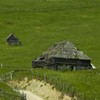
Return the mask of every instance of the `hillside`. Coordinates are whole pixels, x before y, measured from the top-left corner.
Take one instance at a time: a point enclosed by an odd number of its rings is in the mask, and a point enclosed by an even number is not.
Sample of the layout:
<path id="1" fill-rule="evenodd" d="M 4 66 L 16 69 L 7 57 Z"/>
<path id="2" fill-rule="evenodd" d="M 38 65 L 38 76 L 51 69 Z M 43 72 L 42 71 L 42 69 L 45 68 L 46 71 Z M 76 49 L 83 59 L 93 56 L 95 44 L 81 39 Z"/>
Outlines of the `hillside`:
<path id="1" fill-rule="evenodd" d="M 100 1 L 98 0 L 45 0 L 0 0 L 0 65 L 2 62 L 2 69 L 0 69 L 1 74 L 4 74 L 14 69 L 25 68 L 30 69 L 32 66 L 32 60 L 48 49 L 50 47 L 56 42 L 59 42 L 64 40 L 68 40 L 74 43 L 77 48 L 78 48 L 87 54 L 92 59 L 92 63 L 98 68 L 94 71 L 80 71 L 61 73 L 63 72 L 48 71 L 49 75 L 54 75 L 58 77 L 59 76 L 65 83 L 65 81 L 71 84 L 78 90 L 86 94 L 86 95 L 89 99 L 90 97 L 94 100 L 95 97 L 99 98 L 96 100 L 100 99 L 99 95 L 100 93 L 99 87 L 100 88 L 99 84 L 100 82 L 100 60 L 99 62 L 100 56 L 100 33 L 99 29 L 100 23 L 100 10 L 99 12 L 100 6 Z M 6 39 L 10 33 L 15 34 L 20 40 L 22 42 L 22 46 L 9 46 L 6 41 Z M 66 77 L 67 78 L 62 78 L 62 77 Z M 88 87 L 88 92 L 87 90 Z"/>
<path id="2" fill-rule="evenodd" d="M 6 1 L 1 0 L 0 3 L 0 49 L 1 53 L 0 56 L 0 60 L 3 64 L 5 66 L 16 66 L 31 67 L 31 61 L 45 50 L 52 46 L 55 42 L 63 40 L 69 40 L 75 43 L 75 44 L 79 49 L 83 50 L 86 54 L 90 56 L 94 63 L 98 69 L 100 65 L 99 60 L 100 55 L 99 51 L 100 47 L 99 42 L 100 42 L 99 37 L 100 39 L 99 30 L 99 26 L 100 22 L 99 15 L 100 17 L 99 8 L 100 10 L 99 0 L 92 1 L 88 0 L 81 1 L 79 0 L 69 0 L 55 1 L 49 0 L 51 1 L 42 1 L 40 0 L 36 1 L 30 0 L 4 0 Z M 20 39 L 23 44 L 23 46 L 19 47 L 9 47 L 6 43 L 6 37 L 13 32 L 19 39 Z"/>

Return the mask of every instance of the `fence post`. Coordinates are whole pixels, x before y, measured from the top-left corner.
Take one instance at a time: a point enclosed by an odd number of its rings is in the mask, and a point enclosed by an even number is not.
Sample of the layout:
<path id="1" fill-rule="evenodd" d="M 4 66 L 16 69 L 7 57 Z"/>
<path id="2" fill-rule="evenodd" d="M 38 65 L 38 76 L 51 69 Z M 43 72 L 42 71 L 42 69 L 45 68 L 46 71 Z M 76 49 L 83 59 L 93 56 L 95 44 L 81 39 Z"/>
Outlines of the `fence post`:
<path id="1" fill-rule="evenodd" d="M 10 73 L 10 75 L 11 81 L 13 79 L 12 76 L 13 73 Z"/>
<path id="2" fill-rule="evenodd" d="M 39 71 L 37 71 L 37 75 L 38 79 L 40 79 L 40 75 Z"/>
<path id="3" fill-rule="evenodd" d="M 56 88 L 56 79 L 54 77 L 54 84 Z"/>
<path id="4" fill-rule="evenodd" d="M 67 84 L 66 86 L 66 94 L 67 94 L 69 90 L 69 86 Z"/>
<path id="5" fill-rule="evenodd" d="M 46 82 L 47 78 L 47 77 L 45 73 L 44 74 L 44 79 Z"/>
<path id="6" fill-rule="evenodd" d="M 6 75 L 4 73 L 3 77 L 3 81 L 6 82 Z"/>
<path id="7" fill-rule="evenodd" d="M 74 95 L 74 87 L 71 88 L 70 97 L 72 97 L 73 99 Z"/>
<path id="8" fill-rule="evenodd" d="M 34 74 L 33 70 L 30 69 L 30 72 L 33 77 L 34 75 Z"/>
<path id="9" fill-rule="evenodd" d="M 60 79 L 60 92 L 62 89 L 62 81 Z"/>
<path id="10" fill-rule="evenodd" d="M 65 91 L 65 83 L 62 84 L 63 91 Z"/>
<path id="11" fill-rule="evenodd" d="M 1 62 L 1 67 L 2 69 L 3 65 Z"/>

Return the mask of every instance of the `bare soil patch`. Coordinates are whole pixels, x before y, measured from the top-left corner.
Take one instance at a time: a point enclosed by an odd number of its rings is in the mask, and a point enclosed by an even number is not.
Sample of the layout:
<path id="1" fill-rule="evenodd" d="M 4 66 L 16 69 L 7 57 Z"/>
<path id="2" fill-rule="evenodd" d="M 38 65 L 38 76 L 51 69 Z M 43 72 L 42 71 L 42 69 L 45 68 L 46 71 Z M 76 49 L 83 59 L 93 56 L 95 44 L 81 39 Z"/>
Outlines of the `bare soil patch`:
<path id="1" fill-rule="evenodd" d="M 22 81 L 11 81 L 8 83 L 11 87 L 21 90 L 31 91 L 30 92 L 41 97 L 45 100 L 77 100 L 77 98 L 76 97 L 72 98 L 67 95 L 63 94 L 55 89 L 54 86 L 47 83 L 43 81 L 38 81 L 40 80 L 33 79 L 29 81 L 28 78 L 24 78 L 24 80 Z"/>

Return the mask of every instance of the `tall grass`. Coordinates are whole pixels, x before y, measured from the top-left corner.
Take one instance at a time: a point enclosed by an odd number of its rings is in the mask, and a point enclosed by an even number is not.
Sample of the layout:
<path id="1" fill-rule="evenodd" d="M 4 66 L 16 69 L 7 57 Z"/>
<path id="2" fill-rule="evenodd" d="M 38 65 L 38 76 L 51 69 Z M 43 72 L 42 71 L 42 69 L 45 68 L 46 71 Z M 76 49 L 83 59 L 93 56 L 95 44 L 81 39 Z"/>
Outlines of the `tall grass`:
<path id="1" fill-rule="evenodd" d="M 0 100 L 21 100 L 21 95 L 17 93 L 11 88 L 6 84 L 4 82 L 0 82 Z"/>
<path id="2" fill-rule="evenodd" d="M 68 95 L 71 95 L 73 93 L 77 96 L 79 100 L 93 100 L 97 99 L 98 100 L 100 99 L 99 95 L 100 93 L 99 88 L 100 88 L 99 84 L 100 80 L 99 81 L 100 76 L 98 71 L 94 70 L 90 70 L 86 71 L 88 70 L 78 71 L 67 71 L 65 72 L 52 70 L 44 69 L 34 69 L 28 70 L 22 69 L 16 72 L 15 73 L 13 78 L 15 79 L 13 80 L 22 80 L 26 77 L 30 78 L 28 79 L 33 79 L 33 78 L 46 81 L 47 82 L 51 84 L 52 86 L 53 84 L 55 88 L 64 93 Z"/>

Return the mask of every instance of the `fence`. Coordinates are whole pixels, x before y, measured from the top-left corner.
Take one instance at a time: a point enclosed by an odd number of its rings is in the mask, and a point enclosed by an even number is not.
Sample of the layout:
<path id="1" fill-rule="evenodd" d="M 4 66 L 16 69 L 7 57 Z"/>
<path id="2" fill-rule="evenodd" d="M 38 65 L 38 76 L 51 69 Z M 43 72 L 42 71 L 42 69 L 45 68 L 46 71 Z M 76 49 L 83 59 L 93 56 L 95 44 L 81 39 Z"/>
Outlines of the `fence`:
<path id="1" fill-rule="evenodd" d="M 12 80 L 14 72 L 14 71 L 15 70 L 11 71 L 5 74 L 1 75 L 0 80 L 6 82 L 7 79 L 8 81 L 8 79 Z"/>
<path id="2" fill-rule="evenodd" d="M 58 77 L 53 77 L 55 76 L 48 75 L 48 73 L 44 72 L 46 73 L 42 73 L 37 70 L 29 69 L 30 70 L 24 69 L 19 68 L 19 69 L 11 71 L 8 73 L 0 76 L 2 77 L 0 79 L 3 81 L 5 81 L 9 79 L 12 80 L 15 75 L 19 73 L 23 74 L 23 72 L 25 72 L 29 73 L 32 78 L 35 78 L 39 80 L 43 80 L 51 84 L 52 86 L 53 84 L 53 88 L 51 89 L 55 88 L 63 93 L 65 93 L 71 97 L 72 97 L 72 100 L 76 95 L 77 99 L 78 100 L 88 100 L 88 98 L 84 95 L 86 94 L 79 92 L 81 91 L 78 91 L 69 83 L 64 82 L 63 80 Z M 100 100 L 97 98 L 97 97 L 93 99 L 95 100 Z"/>
<path id="3" fill-rule="evenodd" d="M 15 90 L 17 93 L 8 92 L 2 89 L 0 89 L 0 95 L 3 99 L 7 100 L 9 96 L 9 100 L 26 100 L 26 96 L 23 94 L 19 94 L 21 93 Z M 9 72 L 5 74 L 3 74 L 1 75 L 0 80 L 1 81 L 5 83 L 9 80 L 12 80 L 15 72 L 14 70 Z"/>
<path id="4" fill-rule="evenodd" d="M 77 92 L 76 91 L 73 86 L 72 86 L 67 83 L 65 83 L 57 77 L 57 78 L 49 76 L 47 73 L 44 73 L 43 76 L 40 72 L 39 74 L 39 71 L 36 71 L 30 70 L 32 77 L 33 77 L 39 80 L 43 80 L 51 84 L 52 85 L 53 85 L 55 86 L 51 89 L 55 88 L 63 93 L 65 93 L 71 97 L 73 99 L 71 100 L 76 100 L 75 97 L 76 96 L 77 96 L 77 100 L 86 100 L 83 98 L 83 94 L 81 94 Z M 84 97 L 85 97 L 85 96 L 84 95 Z"/>

